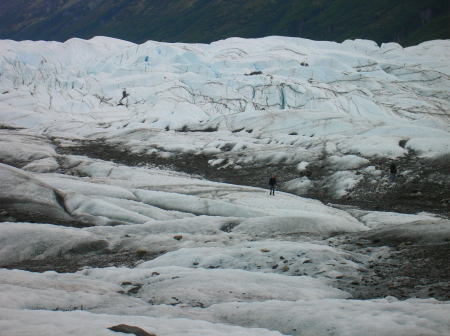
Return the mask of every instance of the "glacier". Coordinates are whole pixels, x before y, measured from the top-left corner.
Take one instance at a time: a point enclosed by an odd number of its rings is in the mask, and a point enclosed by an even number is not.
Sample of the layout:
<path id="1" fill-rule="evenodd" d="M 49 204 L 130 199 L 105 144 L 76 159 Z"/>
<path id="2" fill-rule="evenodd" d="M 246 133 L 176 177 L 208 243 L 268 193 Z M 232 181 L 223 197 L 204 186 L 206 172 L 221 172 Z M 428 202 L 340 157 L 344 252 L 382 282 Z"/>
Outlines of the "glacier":
<path id="1" fill-rule="evenodd" d="M 371 209 L 344 203 L 369 191 L 380 199 L 403 183 L 415 184 L 415 168 L 425 171 L 427 162 L 447 162 L 450 155 L 450 40 L 437 40 L 406 48 L 394 43 L 377 44 L 367 40 L 350 40 L 340 43 L 273 36 L 259 39 L 232 38 L 207 44 L 166 43 L 149 41 L 140 45 L 107 37 L 61 42 L 0 40 L 0 329 L 7 335 L 107 335 L 118 335 L 108 328 L 120 324 L 135 325 L 157 335 L 405 335 L 448 335 L 450 331 L 449 279 L 436 270 L 433 258 L 444 263 L 450 237 L 450 224 L 444 195 L 437 211 L 396 212 L 391 209 Z M 403 162 L 400 183 L 390 183 L 385 165 L 390 162 Z M 274 198 L 268 195 L 264 179 L 276 172 L 282 183 Z M 449 185 L 446 171 L 423 182 L 444 190 Z M 329 196 L 330 203 L 306 197 L 318 190 Z M 421 253 L 423 264 L 406 268 Z M 422 267 L 432 275 L 413 274 Z M 408 197 L 420 196 L 420 185 Z"/>

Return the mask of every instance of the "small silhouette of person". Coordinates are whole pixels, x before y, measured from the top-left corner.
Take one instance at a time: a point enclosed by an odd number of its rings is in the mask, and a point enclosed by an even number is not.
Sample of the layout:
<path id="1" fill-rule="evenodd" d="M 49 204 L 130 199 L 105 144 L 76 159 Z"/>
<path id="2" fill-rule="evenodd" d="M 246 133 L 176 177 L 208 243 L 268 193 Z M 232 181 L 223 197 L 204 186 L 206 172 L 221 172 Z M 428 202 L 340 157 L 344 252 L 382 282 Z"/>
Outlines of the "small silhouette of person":
<path id="1" fill-rule="evenodd" d="M 397 167 L 395 163 L 391 163 L 390 166 L 389 170 L 390 172 L 390 179 L 392 182 L 396 180 L 397 176 Z"/>
<path id="2" fill-rule="evenodd" d="M 130 95 L 126 92 L 126 89 L 123 89 L 122 96 L 122 98 L 120 100 L 118 105 L 123 105 L 122 101 L 124 101 L 122 100 L 126 98 Z"/>
<path id="3" fill-rule="evenodd" d="M 276 176 L 274 175 L 272 175 L 269 179 L 269 183 L 268 181 L 270 191 L 270 195 L 275 195 L 275 188 L 277 184 Z"/>

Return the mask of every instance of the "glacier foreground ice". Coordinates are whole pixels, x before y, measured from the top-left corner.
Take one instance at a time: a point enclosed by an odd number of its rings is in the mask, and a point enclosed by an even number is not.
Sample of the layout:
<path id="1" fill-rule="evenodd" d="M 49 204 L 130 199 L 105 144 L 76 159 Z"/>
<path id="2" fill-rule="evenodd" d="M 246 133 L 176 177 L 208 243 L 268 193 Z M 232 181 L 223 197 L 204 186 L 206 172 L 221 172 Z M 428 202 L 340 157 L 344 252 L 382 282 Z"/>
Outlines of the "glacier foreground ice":
<path id="1" fill-rule="evenodd" d="M 446 291 L 448 279 L 427 254 L 418 266 L 438 276 L 429 278 L 414 273 L 414 259 L 399 259 L 415 249 L 447 257 L 450 221 L 432 213 L 406 214 L 366 210 L 329 204 L 279 191 L 271 198 L 253 173 L 267 168 L 268 174 L 287 166 L 293 176 L 288 182 L 280 176 L 280 187 L 292 192 L 322 189 L 334 197 L 344 198 L 370 175 L 376 189 L 391 188 L 380 164 L 395 159 L 443 160 L 450 152 L 449 41 L 431 41 L 406 49 L 393 42 L 379 46 L 370 41 L 320 42 L 296 38 L 229 39 L 208 44 L 172 44 L 149 41 L 140 45 L 99 36 L 90 40 L 71 39 L 65 42 L 0 41 L 0 331 L 8 335 L 118 335 L 108 328 L 120 324 L 134 325 L 158 336 L 193 335 L 287 335 L 342 336 L 346 335 L 409 336 L 450 334 L 450 302 Z M 209 170 L 232 172 L 233 184 L 205 178 Z M 326 173 L 318 185 L 317 171 Z M 174 170 L 172 164 L 187 168 Z M 408 281 L 414 285 L 401 290 Z M 121 100 L 124 89 L 129 96 Z"/>

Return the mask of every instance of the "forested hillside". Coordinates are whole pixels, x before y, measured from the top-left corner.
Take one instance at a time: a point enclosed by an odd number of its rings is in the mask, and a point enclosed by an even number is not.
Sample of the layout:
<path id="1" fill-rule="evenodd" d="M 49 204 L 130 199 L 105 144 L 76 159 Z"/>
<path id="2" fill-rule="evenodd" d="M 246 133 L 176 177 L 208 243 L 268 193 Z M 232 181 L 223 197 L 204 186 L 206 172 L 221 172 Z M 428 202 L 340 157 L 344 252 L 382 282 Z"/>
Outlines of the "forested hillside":
<path id="1" fill-rule="evenodd" d="M 0 38 L 5 39 L 57 40 L 63 41 L 73 37 L 89 38 L 100 35 L 119 38 L 139 43 L 149 40 L 155 40 L 171 42 L 209 42 L 233 36 L 246 37 L 259 37 L 271 35 L 296 36 L 317 40 L 332 40 L 340 42 L 346 39 L 360 38 L 373 40 L 380 43 L 394 41 L 406 46 L 434 39 L 446 39 L 450 37 L 450 17 L 449 2 L 444 0 L 431 0 L 427 1 L 411 0 L 392 1 L 384 0 L 369 1 L 349 0 L 226 0 L 178 0 L 164 1 L 152 0 L 82 1 L 78 0 L 64 1 L 59 0 L 33 1 L 17 0 L 0 3 Z"/>

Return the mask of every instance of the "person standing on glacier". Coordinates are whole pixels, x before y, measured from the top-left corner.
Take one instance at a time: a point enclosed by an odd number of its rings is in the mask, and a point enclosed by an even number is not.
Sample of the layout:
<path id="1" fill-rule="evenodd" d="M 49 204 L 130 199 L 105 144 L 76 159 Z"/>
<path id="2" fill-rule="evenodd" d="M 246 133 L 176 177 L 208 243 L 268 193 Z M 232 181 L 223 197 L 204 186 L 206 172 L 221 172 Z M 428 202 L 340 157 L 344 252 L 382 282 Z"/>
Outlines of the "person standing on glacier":
<path id="1" fill-rule="evenodd" d="M 268 182 L 270 190 L 270 195 L 275 195 L 275 188 L 277 184 L 276 175 L 272 175 L 269 179 L 269 182 Z"/>
<path id="2" fill-rule="evenodd" d="M 119 102 L 118 105 L 123 105 L 122 101 L 124 101 L 122 100 L 126 98 L 130 95 L 126 92 L 126 89 L 124 88 L 122 93 L 122 97 Z"/>
<path id="3" fill-rule="evenodd" d="M 390 180 L 391 182 L 395 182 L 395 181 L 397 177 L 397 168 L 396 164 L 392 162 L 390 165 L 390 170 L 389 168 L 390 174 Z"/>

